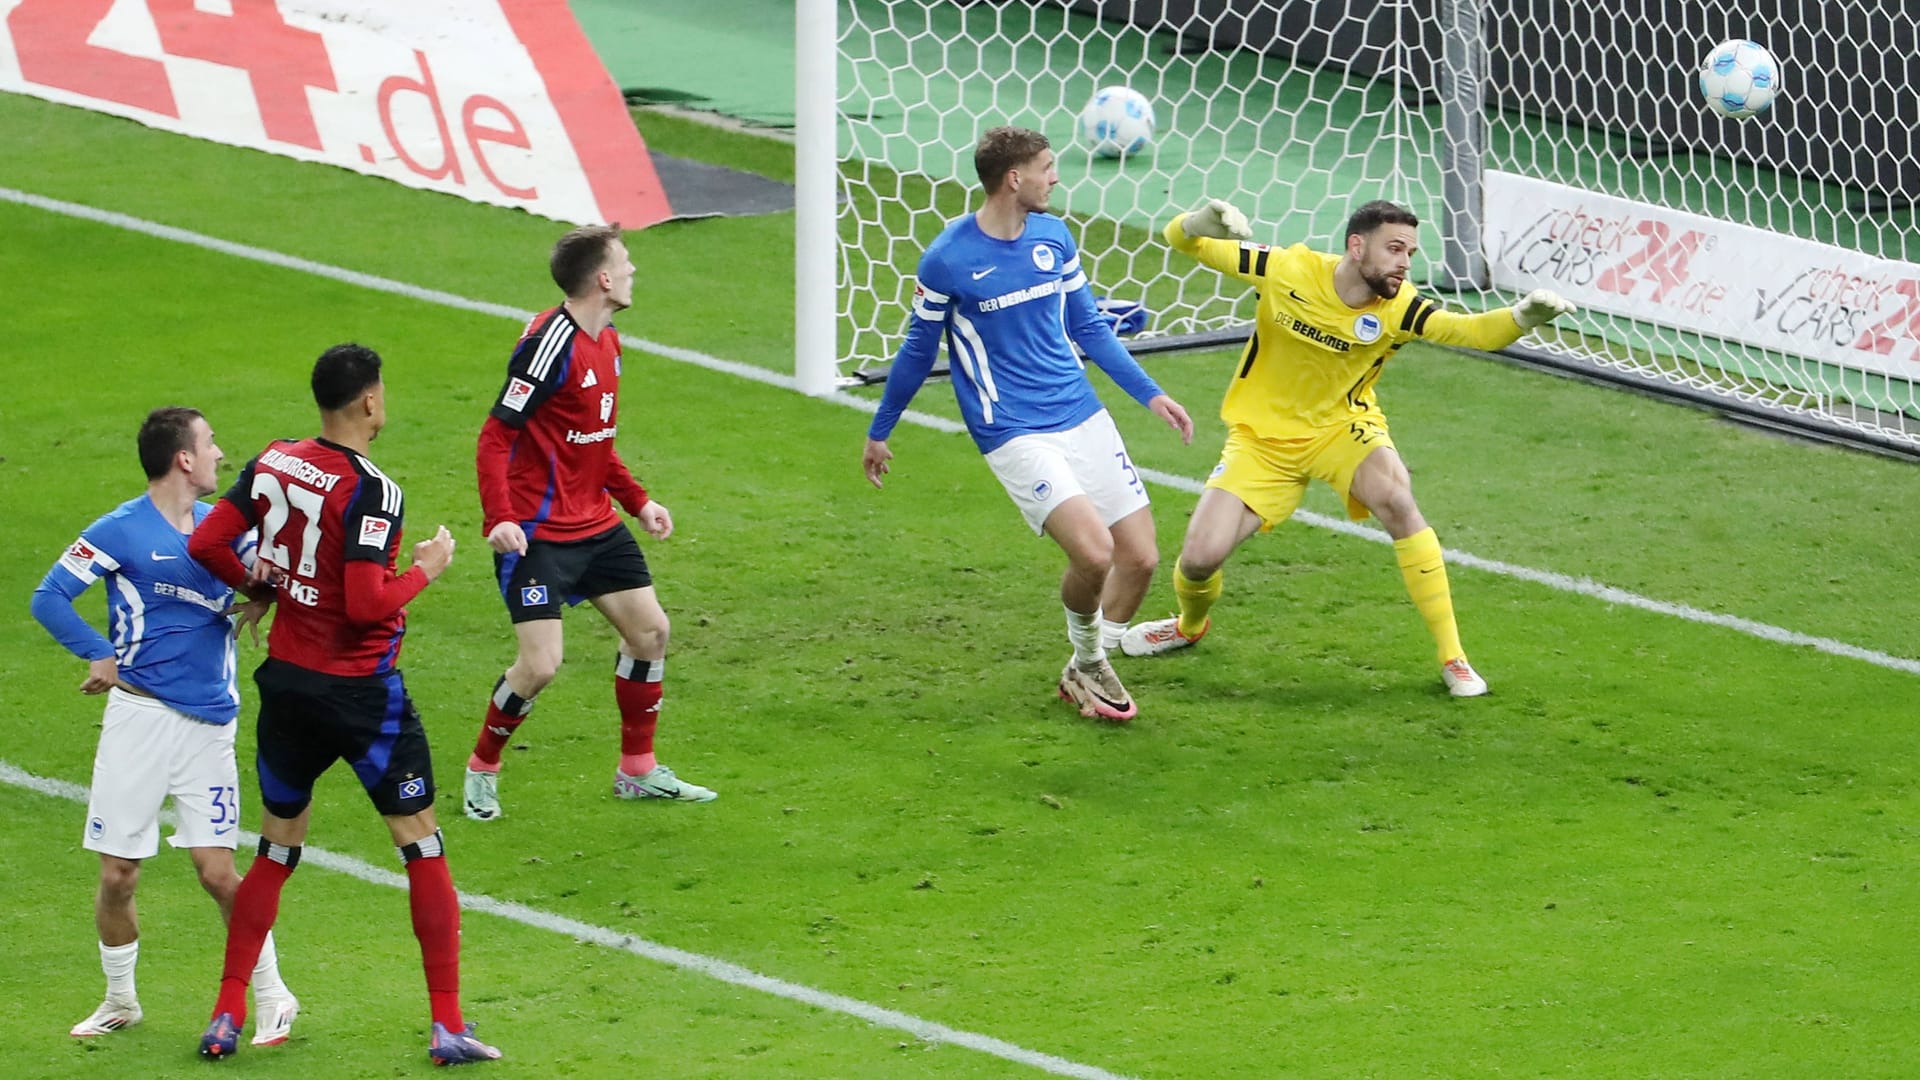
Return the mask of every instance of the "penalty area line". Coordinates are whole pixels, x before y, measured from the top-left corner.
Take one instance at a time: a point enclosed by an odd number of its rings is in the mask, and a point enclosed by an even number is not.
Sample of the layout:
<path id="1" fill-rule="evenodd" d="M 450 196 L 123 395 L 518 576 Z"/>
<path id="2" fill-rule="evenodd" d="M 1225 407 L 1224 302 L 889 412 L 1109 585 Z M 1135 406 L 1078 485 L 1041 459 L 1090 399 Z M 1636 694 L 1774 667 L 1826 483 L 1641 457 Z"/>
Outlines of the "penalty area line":
<path id="1" fill-rule="evenodd" d="M 348 284 L 453 309 L 527 322 L 536 312 L 465 297 L 226 240 L 114 212 L 0 186 L 0 201 L 10 202 Z M 1450 548 L 1444 554 L 1451 564 L 1526 581 L 1555 590 L 1756 637 L 1779 644 L 1802 647 L 1904 673 L 1920 675 L 1920 661 L 1744 618 L 1652 598 L 1584 578 L 1521 566 Z M 623 334 L 620 340 L 629 347 L 710 370 L 797 391 L 793 376 L 695 351 Z M 1381 530 L 1301 509 L 1292 518 L 1307 525 L 1379 543 L 1392 543 Z M 1204 486 L 1198 480 L 1141 467 L 1140 476 L 1159 485 L 1198 495 Z M 948 433 L 964 433 L 964 426 L 950 419 L 909 409 L 902 421 Z M 870 414 L 878 408 L 876 401 L 837 391 L 823 399 Z"/>
<path id="2" fill-rule="evenodd" d="M 1026 1048 L 990 1036 L 957 1029 L 885 1007 L 762 974 L 730 962 L 665 945 L 521 904 L 467 891 L 458 892 L 462 909 L 489 915 L 670 966 L 691 973 L 903 1032 L 930 1043 L 943 1043 L 986 1054 L 1056 1076 L 1087 1080 L 1130 1080 L 1123 1075 Z M 374 885 L 407 891 L 409 882 L 405 874 L 376 867 L 360 859 L 309 845 L 302 847 L 301 864 L 319 866 Z M 82 785 L 34 774 L 0 759 L 0 783 L 55 798 L 86 805 L 90 791 Z M 258 834 L 242 830 L 242 849 L 257 844 Z"/>

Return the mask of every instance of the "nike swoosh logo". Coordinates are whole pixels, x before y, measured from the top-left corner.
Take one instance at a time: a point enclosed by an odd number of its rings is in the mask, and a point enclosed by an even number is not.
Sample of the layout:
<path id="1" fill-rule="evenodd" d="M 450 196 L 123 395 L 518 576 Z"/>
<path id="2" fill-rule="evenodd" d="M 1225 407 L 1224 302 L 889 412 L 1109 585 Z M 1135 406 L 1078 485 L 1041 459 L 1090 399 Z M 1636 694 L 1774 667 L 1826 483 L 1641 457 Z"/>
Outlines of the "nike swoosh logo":
<path id="1" fill-rule="evenodd" d="M 157 552 L 150 553 L 153 561 L 165 561 L 177 559 L 180 556 L 174 555 L 163 555 Z"/>
<path id="2" fill-rule="evenodd" d="M 1126 703 L 1107 697 L 1098 685 L 1089 678 L 1082 683 L 1091 696 L 1100 703 L 1117 711 L 1123 711 Z"/>
<path id="3" fill-rule="evenodd" d="M 1302 303 L 1307 303 L 1306 299 L 1302 297 L 1296 291 L 1289 289 L 1289 295 L 1296 301 Z"/>
<path id="4" fill-rule="evenodd" d="M 230 825 L 225 827 L 215 827 L 214 832 L 215 836 L 221 836 L 233 831 L 235 826 Z"/>
<path id="5" fill-rule="evenodd" d="M 973 280 L 977 281 L 994 272 L 997 268 L 997 265 L 986 269 L 974 272 L 971 275 Z"/>

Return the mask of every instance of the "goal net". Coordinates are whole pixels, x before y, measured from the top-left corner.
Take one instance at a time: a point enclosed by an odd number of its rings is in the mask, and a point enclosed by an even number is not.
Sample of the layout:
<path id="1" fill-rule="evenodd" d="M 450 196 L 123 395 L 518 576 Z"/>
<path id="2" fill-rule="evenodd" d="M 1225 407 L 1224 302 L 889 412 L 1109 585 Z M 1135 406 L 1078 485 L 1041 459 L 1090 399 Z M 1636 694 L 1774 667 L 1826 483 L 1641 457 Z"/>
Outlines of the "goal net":
<path id="1" fill-rule="evenodd" d="M 1413 208 L 1426 224 L 1413 280 L 1445 302 L 1472 310 L 1505 303 L 1531 287 L 1552 287 L 1581 305 L 1582 314 L 1523 341 L 1517 351 L 1535 360 L 1909 453 L 1920 449 L 1920 219 L 1920 52 L 1888 45 L 1920 40 L 1920 10 L 1879 0 L 1828 0 L 1815 26 L 1797 0 L 1690 5 L 1634 0 L 1576 10 L 1507 0 L 991 0 L 838 0 L 836 104 L 838 359 L 843 376 L 884 367 L 901 341 L 917 255 L 976 195 L 970 148 L 981 130 L 1004 122 L 1045 132 L 1061 159 L 1054 206 L 1073 226 L 1098 294 L 1143 303 L 1151 316 L 1140 338 L 1175 344 L 1237 335 L 1252 313 L 1239 284 L 1172 253 L 1157 235 L 1166 218 L 1213 195 L 1232 199 L 1250 214 L 1259 240 L 1338 250 L 1343 221 L 1360 202 L 1385 197 Z M 1784 68 L 1784 91 L 1770 112 L 1742 124 L 1703 108 L 1694 72 L 1712 45 L 1730 36 L 1762 41 Z M 1076 139 L 1076 116 L 1098 87 L 1128 85 L 1154 102 L 1158 133 L 1149 151 L 1121 160 L 1098 158 Z"/>

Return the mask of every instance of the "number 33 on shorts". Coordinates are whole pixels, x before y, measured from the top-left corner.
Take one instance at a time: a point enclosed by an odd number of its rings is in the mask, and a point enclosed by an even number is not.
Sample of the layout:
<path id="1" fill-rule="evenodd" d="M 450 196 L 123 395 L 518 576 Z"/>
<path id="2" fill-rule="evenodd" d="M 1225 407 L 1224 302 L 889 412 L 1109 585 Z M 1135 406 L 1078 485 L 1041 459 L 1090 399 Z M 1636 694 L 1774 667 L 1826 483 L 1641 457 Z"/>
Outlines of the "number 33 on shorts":
<path id="1" fill-rule="evenodd" d="M 1123 474 L 1127 477 L 1127 481 L 1134 491 L 1144 494 L 1144 486 L 1135 468 L 1131 463 L 1126 452 L 1123 450 L 1114 452 L 1114 456 L 1118 461 Z"/>

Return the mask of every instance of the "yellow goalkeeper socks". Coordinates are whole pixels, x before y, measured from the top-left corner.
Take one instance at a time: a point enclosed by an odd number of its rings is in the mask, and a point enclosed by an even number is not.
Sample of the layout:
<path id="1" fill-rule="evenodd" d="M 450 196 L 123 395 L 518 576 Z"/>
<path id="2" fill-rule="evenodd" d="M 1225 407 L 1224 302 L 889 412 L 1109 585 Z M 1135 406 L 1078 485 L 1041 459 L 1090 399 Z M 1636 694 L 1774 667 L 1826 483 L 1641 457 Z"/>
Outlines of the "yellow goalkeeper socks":
<path id="1" fill-rule="evenodd" d="M 1206 626 L 1209 610 L 1222 594 L 1223 571 L 1217 569 L 1203 581 L 1196 581 L 1189 578 L 1182 567 L 1176 565 L 1173 581 L 1179 607 L 1178 630 L 1184 637 L 1197 638 Z"/>
<path id="2" fill-rule="evenodd" d="M 1456 624 L 1442 549 L 1433 530 L 1428 528 L 1394 543 L 1398 562 L 1408 593 L 1434 638 L 1441 663 L 1463 655 Z"/>

